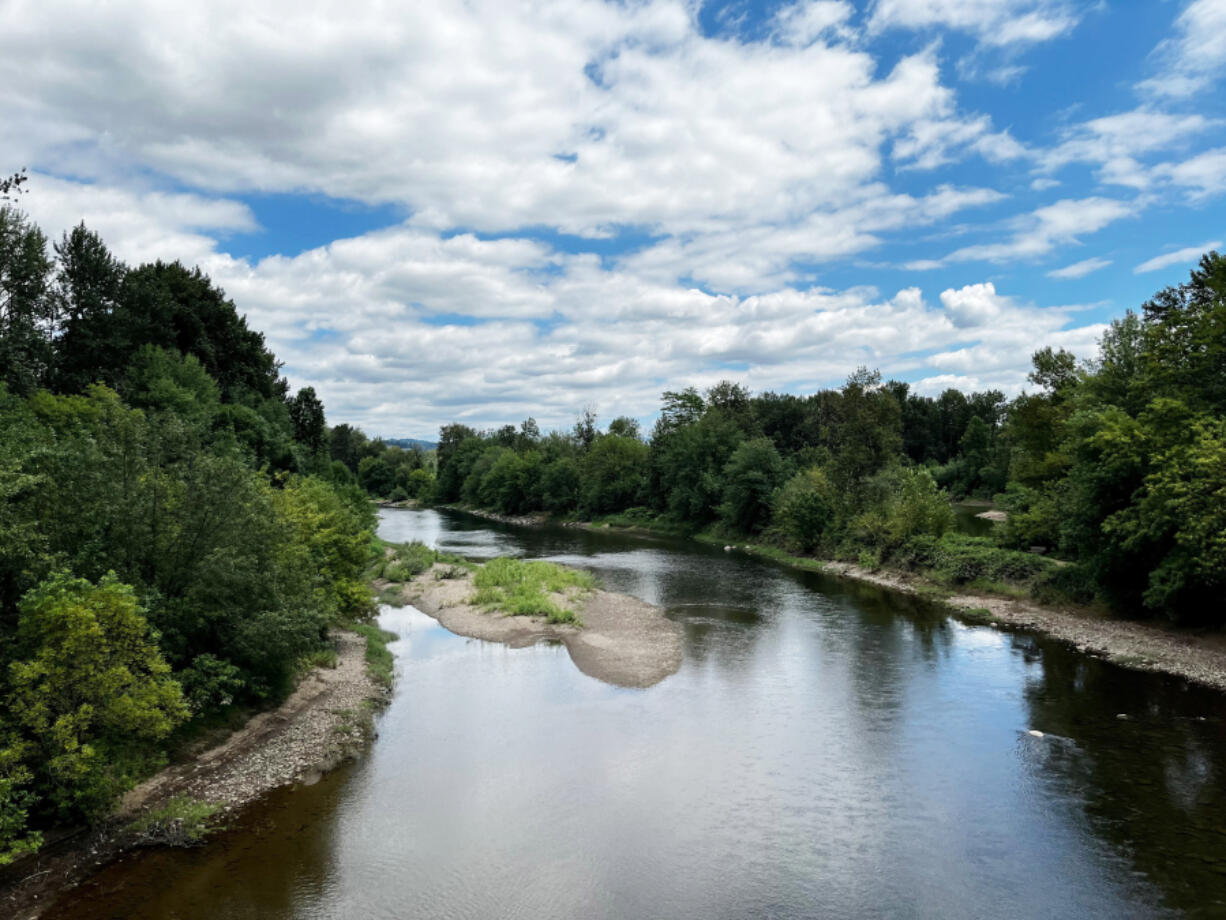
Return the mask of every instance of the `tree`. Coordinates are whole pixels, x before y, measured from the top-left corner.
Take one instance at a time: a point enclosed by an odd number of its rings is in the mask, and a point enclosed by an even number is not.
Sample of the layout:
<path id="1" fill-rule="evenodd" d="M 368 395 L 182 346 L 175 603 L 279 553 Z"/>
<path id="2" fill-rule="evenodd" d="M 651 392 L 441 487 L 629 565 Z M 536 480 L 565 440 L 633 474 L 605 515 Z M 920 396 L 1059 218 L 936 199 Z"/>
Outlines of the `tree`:
<path id="1" fill-rule="evenodd" d="M 49 373 L 51 354 L 50 334 L 55 317 L 55 303 L 48 293 L 52 263 L 46 253 L 46 237 L 19 212 L 3 205 L 0 209 L 0 380 L 13 392 L 20 395 L 28 394 L 44 383 Z"/>
<path id="2" fill-rule="evenodd" d="M 596 515 L 619 511 L 640 503 L 646 482 L 648 447 L 635 438 L 606 434 L 595 439 L 590 450 L 581 460 L 581 506 L 585 513 Z"/>
<path id="3" fill-rule="evenodd" d="M 129 348 L 118 314 L 127 267 L 114 258 L 100 237 L 82 223 L 64 235 L 55 248 L 58 265 L 55 280 L 55 290 L 62 327 L 61 332 L 55 342 L 54 386 L 61 391 L 78 392 L 90 383 L 104 380 L 114 385 L 118 383 Z"/>
<path id="4" fill-rule="evenodd" d="M 608 434 L 625 437 L 640 439 L 640 427 L 638 421 L 626 416 L 619 416 L 610 423 L 608 429 Z"/>
<path id="5" fill-rule="evenodd" d="M 293 425 L 294 439 L 313 452 L 321 451 L 326 444 L 327 432 L 323 403 L 317 398 L 314 388 L 309 386 L 300 389 L 288 403 L 289 413 Z"/>
<path id="6" fill-rule="evenodd" d="M 834 521 L 837 503 L 829 480 L 821 468 L 811 467 L 793 476 L 775 496 L 773 504 L 773 516 L 776 523 L 791 543 L 804 553 L 818 546 Z"/>
<path id="7" fill-rule="evenodd" d="M 741 443 L 732 454 L 723 471 L 723 487 L 720 514 L 726 524 L 746 533 L 756 533 L 769 522 L 772 496 L 784 478 L 784 464 L 773 442 L 764 437 Z"/>
<path id="8" fill-rule="evenodd" d="M 111 574 L 95 584 L 60 573 L 33 589 L 22 601 L 16 656 L 9 669 L 8 709 L 26 762 L 35 764 L 34 788 L 66 818 L 97 815 L 137 778 L 147 759 L 140 743 L 158 742 L 188 716 L 181 692 L 156 646 L 134 591 Z"/>

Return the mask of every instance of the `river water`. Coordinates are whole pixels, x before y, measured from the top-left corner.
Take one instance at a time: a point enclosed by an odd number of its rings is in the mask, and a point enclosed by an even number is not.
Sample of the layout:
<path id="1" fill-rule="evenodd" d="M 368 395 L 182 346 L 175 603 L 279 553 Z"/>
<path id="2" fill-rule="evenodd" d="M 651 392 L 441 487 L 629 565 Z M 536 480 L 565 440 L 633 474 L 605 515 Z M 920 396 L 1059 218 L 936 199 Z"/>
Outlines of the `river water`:
<path id="1" fill-rule="evenodd" d="M 67 918 L 356 918 L 1110 918 L 1226 915 L 1226 714 L 1223 697 L 1177 680 L 1127 671 L 1034 636 L 957 623 L 907 597 L 695 545 L 565 529 L 512 528 L 447 512 L 385 510 L 379 532 L 390 541 L 417 539 L 474 557 L 516 553 L 590 568 L 606 587 L 662 605 L 684 629 L 684 662 L 680 672 L 648 690 L 622 690 L 580 674 L 560 645 L 512 649 L 454 636 L 414 609 L 384 609 L 382 623 L 398 634 L 396 695 L 378 720 L 379 738 L 366 757 L 308 787 L 279 792 L 248 811 L 216 841 L 198 850 L 137 853 L 106 870 L 51 913 Z"/>

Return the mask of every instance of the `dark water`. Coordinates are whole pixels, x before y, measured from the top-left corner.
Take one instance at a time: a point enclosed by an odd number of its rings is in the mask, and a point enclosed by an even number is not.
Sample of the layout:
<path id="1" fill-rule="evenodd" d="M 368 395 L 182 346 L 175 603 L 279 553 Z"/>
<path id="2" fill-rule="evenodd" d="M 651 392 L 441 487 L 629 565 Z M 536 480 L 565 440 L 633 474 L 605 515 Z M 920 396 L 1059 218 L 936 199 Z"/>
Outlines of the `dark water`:
<path id="1" fill-rule="evenodd" d="M 979 518 L 978 515 L 991 507 L 980 504 L 973 504 L 953 503 L 951 506 L 954 513 L 954 527 L 957 532 L 967 534 L 971 536 L 990 536 L 996 524 L 990 520 Z"/>
<path id="2" fill-rule="evenodd" d="M 380 532 L 391 540 L 417 538 L 474 556 L 508 553 L 543 556 L 591 568 L 607 586 L 665 606 L 686 633 L 681 672 L 646 692 L 614 688 L 580 674 L 560 646 L 513 650 L 453 636 L 413 609 L 384 612 L 385 625 L 399 634 L 397 693 L 378 723 L 380 737 L 367 757 L 310 787 L 275 794 L 206 849 L 138 855 L 112 867 L 52 915 L 75 918 L 738 918 L 745 917 L 1052 918 L 1226 916 L 1226 748 L 1223 697 L 1170 680 L 1128 672 L 1031 637 L 951 622 L 909 599 L 686 544 L 649 543 L 573 530 L 518 530 L 433 512 L 387 511 Z"/>

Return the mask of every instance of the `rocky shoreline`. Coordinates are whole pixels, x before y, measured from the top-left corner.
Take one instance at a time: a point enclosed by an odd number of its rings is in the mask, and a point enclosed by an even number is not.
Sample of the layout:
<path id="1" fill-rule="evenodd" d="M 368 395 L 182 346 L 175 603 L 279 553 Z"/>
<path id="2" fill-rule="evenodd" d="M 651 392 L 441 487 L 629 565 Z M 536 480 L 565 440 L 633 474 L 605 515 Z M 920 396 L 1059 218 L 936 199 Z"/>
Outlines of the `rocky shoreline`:
<path id="1" fill-rule="evenodd" d="M 446 577 L 435 577 L 451 567 L 436 564 L 400 589 L 404 599 L 458 635 L 522 647 L 544 641 L 562 642 L 579 670 L 594 678 L 622 687 L 647 688 L 678 671 L 682 658 L 681 627 L 666 617 L 662 609 L 632 597 L 596 589 L 583 595 L 556 598 L 579 613 L 583 626 L 551 623 L 541 617 L 509 616 L 470 604 L 474 589 L 472 572 L 458 578 L 449 570 Z"/>
<path id="2" fill-rule="evenodd" d="M 333 632 L 338 655 L 336 668 L 318 668 L 303 678 L 294 692 L 276 709 L 258 714 L 220 743 L 184 763 L 168 767 L 127 793 L 111 818 L 95 829 L 68 836 L 6 869 L 0 880 L 0 913 L 19 920 L 41 917 L 59 896 L 142 842 L 131 824 L 181 795 L 218 807 L 219 816 L 234 813 L 274 789 L 296 783 L 309 784 L 361 750 L 373 736 L 373 708 L 388 692 L 368 675 L 365 661 L 366 639 L 352 631 Z"/>
<path id="3" fill-rule="evenodd" d="M 1103 618 L 1082 611 L 1041 606 L 1031 602 L 985 594 L 961 593 L 945 598 L 943 602 L 962 618 L 977 623 L 994 626 L 1002 625 L 1039 632 L 1074 645 L 1080 652 L 1097 656 L 1129 668 L 1173 675 L 1204 686 L 1226 691 L 1226 637 L 1218 635 L 1204 636 L 1146 623 Z M 915 595 L 927 584 L 921 580 L 889 572 L 873 572 L 848 563 L 831 562 L 823 566 L 824 572 Z"/>

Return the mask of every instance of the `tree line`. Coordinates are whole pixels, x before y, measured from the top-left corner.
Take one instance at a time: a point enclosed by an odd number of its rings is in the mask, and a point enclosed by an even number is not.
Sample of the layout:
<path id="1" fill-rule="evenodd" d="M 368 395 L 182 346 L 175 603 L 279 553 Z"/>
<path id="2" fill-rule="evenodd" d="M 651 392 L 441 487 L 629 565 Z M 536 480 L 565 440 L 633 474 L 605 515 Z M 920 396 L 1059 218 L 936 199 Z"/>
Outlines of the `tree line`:
<path id="1" fill-rule="evenodd" d="M 1045 347 L 1033 356 L 1032 389 L 1009 401 L 998 390 L 965 394 L 951 388 L 934 399 L 862 367 L 842 387 L 807 395 L 750 392 L 734 382 L 664 393 L 655 427 L 644 436 L 633 419 L 618 417 L 602 431 L 589 411 L 569 430 L 542 434 L 534 420 L 483 432 L 454 423 L 440 429 L 436 480 L 422 497 L 515 514 L 535 512 L 751 538 L 797 552 L 924 570 L 950 582 L 1011 590 L 1021 585 L 1045 600 L 1098 601 L 1126 616 L 1163 616 L 1179 623 L 1223 624 L 1226 614 L 1217 598 L 1226 585 L 1226 261 L 1215 252 L 1205 255 L 1187 282 L 1164 290 L 1109 326 L 1096 359 L 1080 364 L 1070 353 Z M 1009 514 L 992 539 L 953 534 L 952 497 L 994 498 Z"/>
<path id="2" fill-rule="evenodd" d="M 114 257 L 98 235 L 79 225 L 53 244 L 15 207 L 0 207 L 0 865 L 36 848 L 49 827 L 91 821 L 106 814 L 118 795 L 165 762 L 169 745 L 233 706 L 263 705 L 284 695 L 305 666 L 328 657 L 327 627 L 372 613 L 372 597 L 361 575 L 370 560 L 374 515 L 367 493 L 357 485 L 361 465 L 334 461 L 323 406 L 311 387 L 291 393 L 274 356 L 222 292 L 200 270 L 162 261 L 130 268 Z"/>

